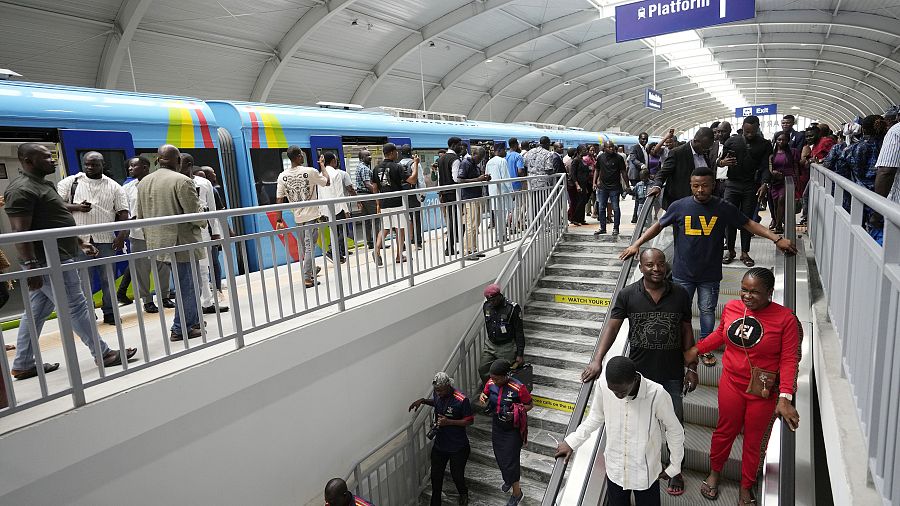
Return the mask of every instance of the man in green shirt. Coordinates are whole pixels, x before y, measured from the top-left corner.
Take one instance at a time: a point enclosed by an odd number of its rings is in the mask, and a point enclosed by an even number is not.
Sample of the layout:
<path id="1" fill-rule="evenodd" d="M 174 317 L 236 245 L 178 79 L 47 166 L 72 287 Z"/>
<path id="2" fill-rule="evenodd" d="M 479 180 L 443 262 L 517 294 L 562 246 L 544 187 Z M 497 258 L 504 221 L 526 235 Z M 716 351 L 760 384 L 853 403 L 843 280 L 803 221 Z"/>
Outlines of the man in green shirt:
<path id="1" fill-rule="evenodd" d="M 37 143 L 26 143 L 18 146 L 18 157 L 22 167 L 22 175 L 11 182 L 5 193 L 5 208 L 13 232 L 76 227 L 75 220 L 57 191 L 56 186 L 44 178 L 56 171 L 56 164 L 47 148 Z M 136 354 L 136 348 L 128 348 L 122 351 L 110 349 L 100 337 L 96 327 L 95 317 L 84 295 L 80 278 L 77 269 L 62 270 L 64 290 L 55 290 L 59 294 L 65 294 L 71 316 L 72 329 L 89 349 L 98 365 L 102 359 L 105 368 L 119 365 Z M 35 331 L 39 336 L 44 322 L 55 309 L 56 303 L 49 275 L 28 277 L 29 296 Z M 32 347 L 31 326 L 25 313 L 21 318 L 17 340 L 17 351 L 11 373 L 18 381 L 38 375 Z M 76 237 L 65 237 L 57 240 L 61 264 L 72 263 L 82 251 L 90 257 L 99 254 L 94 246 Z M 22 268 L 26 270 L 37 269 L 47 266 L 43 243 L 37 242 L 15 244 Z M 47 373 L 57 370 L 59 363 L 44 363 L 43 370 Z"/>

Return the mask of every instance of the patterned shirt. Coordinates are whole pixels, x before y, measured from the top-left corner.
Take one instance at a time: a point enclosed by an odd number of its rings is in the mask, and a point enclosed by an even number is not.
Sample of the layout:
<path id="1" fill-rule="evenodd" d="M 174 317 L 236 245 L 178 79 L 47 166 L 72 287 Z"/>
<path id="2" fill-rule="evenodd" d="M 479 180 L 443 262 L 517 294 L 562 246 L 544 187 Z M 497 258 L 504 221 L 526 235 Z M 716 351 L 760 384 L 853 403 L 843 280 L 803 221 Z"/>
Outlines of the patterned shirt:
<path id="1" fill-rule="evenodd" d="M 373 172 L 369 165 L 361 162 L 356 166 L 355 179 L 355 188 L 358 194 L 370 194 L 372 193 L 369 188 L 364 184 L 367 182 L 371 182 L 373 178 Z"/>
<path id="2" fill-rule="evenodd" d="M 284 198 L 290 203 L 318 200 L 317 186 L 327 186 L 329 180 L 313 167 L 296 166 L 285 170 L 277 177 L 276 198 Z M 292 210 L 298 225 L 319 219 L 321 215 L 319 206 L 309 206 Z"/>
<path id="3" fill-rule="evenodd" d="M 823 165 L 829 169 L 833 169 L 836 162 L 841 156 L 843 152 L 846 147 L 846 143 L 838 143 L 833 146 L 823 161 Z"/>
<path id="4" fill-rule="evenodd" d="M 123 188 L 114 180 L 104 175 L 97 179 L 92 179 L 82 173 L 64 178 L 58 183 L 57 187 L 59 194 L 66 203 L 79 203 L 86 201 L 91 202 L 91 210 L 87 212 L 76 212 L 72 213 L 76 223 L 79 226 L 110 223 L 114 222 L 118 211 L 128 211 L 129 207 Z M 100 244 L 111 244 L 115 238 L 115 232 L 108 231 L 78 236 L 85 242 L 94 242 Z M 77 185 L 73 184 L 77 181 Z"/>
<path id="5" fill-rule="evenodd" d="M 553 174 L 555 171 L 552 162 L 552 157 L 554 153 L 540 146 L 530 150 L 525 155 L 524 160 L 527 167 L 529 176 L 540 176 Z M 529 182 L 529 187 L 533 189 L 550 186 L 549 180 L 545 179 L 543 180 L 534 180 Z"/>
<path id="6" fill-rule="evenodd" d="M 873 137 L 866 136 L 846 149 L 835 164 L 833 170 L 840 175 L 849 179 L 870 190 L 874 188 L 876 172 L 876 164 L 881 146 L 881 142 Z"/>
<path id="7" fill-rule="evenodd" d="M 876 165 L 878 167 L 891 168 L 895 168 L 895 178 L 891 189 L 888 198 L 894 202 L 900 203 L 900 177 L 897 177 L 897 173 L 896 169 L 900 168 L 900 123 L 897 123 L 889 129 L 884 139 L 882 147 Z"/>

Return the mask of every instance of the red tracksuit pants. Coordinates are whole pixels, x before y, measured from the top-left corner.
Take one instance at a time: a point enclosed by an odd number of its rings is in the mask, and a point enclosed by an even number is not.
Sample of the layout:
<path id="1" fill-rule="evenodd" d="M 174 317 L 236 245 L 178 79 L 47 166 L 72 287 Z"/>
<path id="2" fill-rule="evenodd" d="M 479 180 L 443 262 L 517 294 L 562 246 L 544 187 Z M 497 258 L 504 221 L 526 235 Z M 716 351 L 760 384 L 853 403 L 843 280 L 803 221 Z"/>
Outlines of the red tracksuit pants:
<path id="1" fill-rule="evenodd" d="M 721 376 L 718 392 L 719 416 L 717 426 L 712 436 L 710 454 L 710 464 L 713 471 L 721 472 L 729 456 L 734 440 L 743 430 L 742 467 L 741 488 L 750 489 L 755 485 L 760 467 L 761 458 L 764 454 L 775 418 L 775 409 L 777 402 L 777 395 L 764 399 L 745 392 L 746 388 L 739 388 L 726 372 Z"/>

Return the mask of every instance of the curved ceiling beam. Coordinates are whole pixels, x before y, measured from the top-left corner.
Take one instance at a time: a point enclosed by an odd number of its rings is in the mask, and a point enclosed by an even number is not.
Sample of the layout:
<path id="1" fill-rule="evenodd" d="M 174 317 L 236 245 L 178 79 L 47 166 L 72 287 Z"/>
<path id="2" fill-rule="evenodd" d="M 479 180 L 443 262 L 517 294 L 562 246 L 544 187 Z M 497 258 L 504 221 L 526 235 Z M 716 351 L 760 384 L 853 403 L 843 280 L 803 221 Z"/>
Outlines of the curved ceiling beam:
<path id="1" fill-rule="evenodd" d="M 617 91 L 613 89 L 608 90 L 593 90 L 583 95 L 584 99 L 572 105 L 579 112 L 565 124 L 582 126 L 587 129 L 590 123 L 584 124 L 584 118 L 588 115 L 596 112 L 599 106 L 595 105 L 599 99 L 601 106 L 604 102 L 601 98 Z M 808 73 L 827 75 L 846 81 L 853 81 L 858 85 L 863 85 L 875 91 L 881 97 L 885 97 L 888 90 L 879 80 L 873 83 L 852 78 L 844 74 L 819 68 L 812 69 L 808 68 L 776 67 L 769 66 L 766 70 L 784 72 L 797 72 L 805 74 L 808 79 Z M 740 72 L 755 72 L 755 66 L 747 67 L 738 67 L 736 63 L 729 68 L 722 66 L 729 75 Z M 554 107 L 565 107 L 570 105 L 557 102 Z M 885 99 L 885 104 L 892 103 L 890 99 Z M 583 105 L 587 103 L 593 106 L 589 108 Z"/>
<path id="2" fill-rule="evenodd" d="M 307 39 L 343 9 L 357 0 L 327 0 L 305 12 L 284 36 L 275 48 L 274 55 L 265 63 L 258 76 L 250 96 L 251 101 L 262 102 L 266 101 L 275 83 L 280 75 L 288 65 L 291 59 Z"/>
<path id="3" fill-rule="evenodd" d="M 681 115 L 677 118 L 666 118 L 664 123 L 658 119 L 648 120 L 643 123 L 634 123 L 634 131 L 641 131 L 641 129 L 653 129 L 657 124 L 660 132 L 665 128 L 676 128 L 676 131 L 682 132 L 687 129 L 697 125 L 711 122 L 713 118 L 722 118 L 723 116 L 715 114 L 715 111 L 708 108 L 699 107 L 694 109 L 688 113 Z M 804 114 L 804 116 L 833 124 L 837 117 L 833 117 L 834 111 L 823 105 L 817 105 L 815 106 L 806 108 L 807 113 L 813 114 Z"/>
<path id="4" fill-rule="evenodd" d="M 890 16 L 848 11 L 843 11 L 835 15 L 827 10 L 797 10 L 762 11 L 757 13 L 756 17 L 751 20 L 734 22 L 729 24 L 709 27 L 703 29 L 704 33 L 715 32 L 719 30 L 725 30 L 732 33 L 739 32 L 743 29 L 752 33 L 756 33 L 758 24 L 769 27 L 776 25 L 832 25 L 855 30 L 869 31 L 892 37 L 897 37 L 896 19 L 892 20 Z"/>
<path id="5" fill-rule="evenodd" d="M 896 52 L 889 46 L 859 37 L 838 35 L 824 36 L 823 42 L 810 42 L 810 36 L 819 34 L 809 34 L 790 32 L 764 33 L 760 41 L 756 35 L 735 35 L 704 37 L 704 45 L 712 49 L 718 49 L 729 46 L 748 45 L 756 46 L 758 39 L 763 46 L 785 44 L 808 44 L 816 46 L 824 46 L 840 48 L 858 52 L 882 59 L 882 63 Z M 567 55 L 569 49 L 546 56 L 534 61 L 525 68 L 518 69 L 504 77 L 481 97 L 470 111 L 469 117 L 476 117 L 496 97 L 518 79 L 558 63 L 572 57 Z M 764 22 L 759 25 L 771 31 L 785 24 L 780 22 Z M 865 27 L 847 24 L 846 27 L 865 31 Z M 558 85 L 563 85 L 564 80 L 558 79 Z"/>
<path id="6" fill-rule="evenodd" d="M 812 80 L 826 79 L 845 87 L 849 91 L 865 94 L 869 99 L 882 104 L 887 104 L 892 103 L 890 98 L 886 98 L 886 94 L 891 91 L 879 81 L 873 83 L 868 81 L 851 78 L 845 74 L 819 69 L 812 70 L 800 68 L 778 67 L 768 67 L 765 69 L 768 78 L 783 78 Z M 729 75 L 740 79 L 747 78 L 755 78 L 755 69 L 752 67 L 748 68 L 742 68 L 726 69 Z M 775 76 L 768 74 L 770 71 L 782 73 L 788 72 L 805 74 L 797 77 L 789 76 Z M 863 86 L 874 92 L 874 96 L 857 90 L 857 86 Z M 815 78 L 810 76 L 811 73 L 817 75 Z M 847 82 L 853 82 L 852 86 L 848 85 Z M 743 73 L 747 74 L 745 77 Z"/>
<path id="7" fill-rule="evenodd" d="M 360 84 L 351 99 L 351 103 L 365 105 L 375 89 L 402 60 L 411 54 L 426 41 L 449 31 L 472 17 L 500 8 L 514 0 L 474 0 L 470 3 L 446 13 L 409 35 L 392 49 L 371 69 L 370 73 Z"/>
<path id="8" fill-rule="evenodd" d="M 95 84 L 97 88 L 112 89 L 116 87 L 122 64 L 134 35 L 144 15 L 150 6 L 153 0 L 124 0 L 120 7 L 113 25 L 113 30 L 108 36 L 101 57 Z"/>
<path id="9" fill-rule="evenodd" d="M 439 80 L 440 84 L 430 91 L 422 108 L 426 109 L 428 105 L 433 105 L 461 78 L 476 65 L 483 64 L 486 59 L 499 57 L 504 53 L 530 43 L 538 39 L 596 21 L 599 17 L 586 15 L 584 11 L 579 11 L 546 22 L 538 27 L 533 27 L 513 35 L 484 48 L 483 54 L 477 53 L 471 56 L 460 64 L 455 66 Z"/>
<path id="10" fill-rule="evenodd" d="M 651 116 L 655 122 L 667 122 L 671 123 L 677 121 L 682 122 L 686 121 L 686 115 L 690 114 L 703 101 L 699 99 L 690 99 L 678 103 L 678 105 L 659 115 L 644 112 L 642 105 L 638 105 L 637 110 L 633 105 L 627 106 L 628 114 L 609 120 L 623 125 L 639 125 L 647 123 Z M 848 119 L 855 117 L 853 112 L 842 105 L 831 104 L 825 107 L 830 117 L 836 119 L 843 115 Z M 820 98 L 817 93 L 806 94 L 802 93 L 792 93 L 786 94 L 782 93 L 778 95 L 772 94 L 761 95 L 769 99 L 795 99 L 801 103 L 811 95 Z M 734 115 L 730 112 L 724 117 L 730 117 Z M 801 105 L 801 110 L 805 106 Z"/>

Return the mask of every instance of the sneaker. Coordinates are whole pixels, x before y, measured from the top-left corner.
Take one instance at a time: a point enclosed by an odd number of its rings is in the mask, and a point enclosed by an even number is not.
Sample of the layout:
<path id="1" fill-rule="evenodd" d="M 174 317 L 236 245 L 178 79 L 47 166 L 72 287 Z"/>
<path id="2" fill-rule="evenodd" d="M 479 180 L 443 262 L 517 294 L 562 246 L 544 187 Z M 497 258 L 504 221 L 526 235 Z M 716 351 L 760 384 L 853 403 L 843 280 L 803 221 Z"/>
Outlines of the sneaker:
<path id="1" fill-rule="evenodd" d="M 125 306 L 129 305 L 133 303 L 133 300 L 123 293 L 124 294 L 117 294 L 117 301 L 118 301 L 120 305 Z"/>
<path id="2" fill-rule="evenodd" d="M 143 305 L 144 311 L 145 313 L 156 314 L 154 313 L 159 313 L 159 309 L 156 304 L 152 302 L 148 302 Z"/>
<path id="3" fill-rule="evenodd" d="M 524 491 L 522 491 L 521 495 L 517 497 L 515 496 L 511 496 L 508 501 L 506 506 L 517 506 L 524 498 Z"/>
<path id="4" fill-rule="evenodd" d="M 111 315 L 104 315 L 103 319 L 103 323 L 105 324 L 112 325 L 116 325 L 116 323 L 114 315 L 110 314 Z"/>
<path id="5" fill-rule="evenodd" d="M 512 485 L 505 482 L 500 486 L 501 490 L 505 493 L 509 493 L 511 486 Z"/>
<path id="6" fill-rule="evenodd" d="M 164 298 L 162 302 L 163 307 L 168 309 L 172 309 L 176 307 L 176 305 L 174 301 L 170 298 Z"/>
<path id="7" fill-rule="evenodd" d="M 327 251 L 324 256 L 325 258 L 333 263 L 334 261 L 333 255 L 332 255 L 331 251 Z"/>
<path id="8" fill-rule="evenodd" d="M 619 234 L 619 230 L 614 228 L 611 235 L 616 236 L 620 235 Z"/>
<path id="9" fill-rule="evenodd" d="M 594 232 L 595 237 L 596 236 L 602 235 L 607 233 L 608 232 L 604 229 L 601 229 Z"/>

